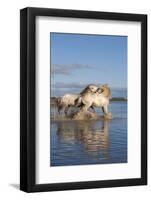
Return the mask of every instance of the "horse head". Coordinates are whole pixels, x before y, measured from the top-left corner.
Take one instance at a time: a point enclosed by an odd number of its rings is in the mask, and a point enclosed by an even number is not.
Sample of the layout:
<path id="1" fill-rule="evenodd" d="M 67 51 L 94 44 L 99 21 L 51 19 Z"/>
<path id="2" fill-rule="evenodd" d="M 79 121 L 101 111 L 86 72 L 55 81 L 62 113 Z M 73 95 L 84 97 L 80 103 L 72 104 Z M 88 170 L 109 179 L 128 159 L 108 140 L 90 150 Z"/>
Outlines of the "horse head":
<path id="1" fill-rule="evenodd" d="M 89 85 L 80 93 L 81 95 L 89 93 L 95 93 L 97 91 L 98 87 L 95 85 Z"/>
<path id="2" fill-rule="evenodd" d="M 102 94 L 106 97 L 111 98 L 111 90 L 109 86 L 107 85 L 109 84 L 105 84 L 101 86 L 98 88 L 98 93 Z"/>

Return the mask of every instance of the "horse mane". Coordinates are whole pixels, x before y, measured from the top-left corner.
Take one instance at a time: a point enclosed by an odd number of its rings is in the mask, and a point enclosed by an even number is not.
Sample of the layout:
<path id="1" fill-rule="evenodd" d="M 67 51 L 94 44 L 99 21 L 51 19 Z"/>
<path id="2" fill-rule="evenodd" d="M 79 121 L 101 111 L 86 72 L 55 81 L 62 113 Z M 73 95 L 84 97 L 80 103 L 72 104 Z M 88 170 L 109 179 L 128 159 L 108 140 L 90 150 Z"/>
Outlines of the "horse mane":
<path id="1" fill-rule="evenodd" d="M 90 85 L 89 85 L 79 93 L 81 94 L 79 95 L 83 95 L 90 91 L 90 87 L 89 89 Z"/>
<path id="2" fill-rule="evenodd" d="M 111 98 L 111 90 L 109 86 L 107 85 L 109 84 L 104 84 L 106 85 L 102 85 L 101 88 L 102 90 L 103 88 L 103 92 L 102 93 L 105 97 L 110 98 Z"/>

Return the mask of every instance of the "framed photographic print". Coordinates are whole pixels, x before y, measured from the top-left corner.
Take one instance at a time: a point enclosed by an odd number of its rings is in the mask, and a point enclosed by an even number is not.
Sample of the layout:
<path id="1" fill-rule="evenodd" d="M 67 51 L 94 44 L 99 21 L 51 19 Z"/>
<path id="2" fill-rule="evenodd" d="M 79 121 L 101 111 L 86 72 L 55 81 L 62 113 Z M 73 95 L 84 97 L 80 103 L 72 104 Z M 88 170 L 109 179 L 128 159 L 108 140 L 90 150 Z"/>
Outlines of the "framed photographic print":
<path id="1" fill-rule="evenodd" d="M 142 14 L 132 14 L 86 11 L 39 8 L 26 8 L 21 10 L 20 15 L 20 120 L 20 189 L 27 192 L 51 191 L 58 190 L 81 189 L 139 185 L 147 185 L 147 16 Z"/>

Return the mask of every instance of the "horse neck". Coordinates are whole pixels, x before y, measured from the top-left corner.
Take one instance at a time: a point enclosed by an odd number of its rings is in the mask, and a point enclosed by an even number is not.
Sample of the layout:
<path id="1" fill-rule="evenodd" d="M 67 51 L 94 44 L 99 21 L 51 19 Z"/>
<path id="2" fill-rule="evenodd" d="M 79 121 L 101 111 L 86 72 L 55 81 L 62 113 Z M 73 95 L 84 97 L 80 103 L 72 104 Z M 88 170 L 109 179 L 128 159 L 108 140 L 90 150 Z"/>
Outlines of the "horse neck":
<path id="1" fill-rule="evenodd" d="M 108 88 L 102 93 L 105 97 L 110 98 L 110 89 Z"/>
<path id="2" fill-rule="evenodd" d="M 77 94 L 73 96 L 76 98 L 80 97 L 80 94 Z"/>

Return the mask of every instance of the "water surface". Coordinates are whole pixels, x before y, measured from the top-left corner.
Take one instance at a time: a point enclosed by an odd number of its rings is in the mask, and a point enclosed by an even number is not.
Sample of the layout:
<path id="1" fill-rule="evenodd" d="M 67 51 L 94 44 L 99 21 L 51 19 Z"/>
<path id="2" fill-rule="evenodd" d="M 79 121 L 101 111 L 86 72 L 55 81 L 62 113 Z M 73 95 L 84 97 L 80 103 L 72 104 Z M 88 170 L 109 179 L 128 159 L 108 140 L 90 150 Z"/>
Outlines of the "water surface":
<path id="1" fill-rule="evenodd" d="M 63 121 L 51 121 L 50 146 L 50 166 L 60 166 L 83 165 L 92 164 L 123 163 L 127 163 L 127 102 L 110 102 L 110 110 L 114 118 L 111 120 L 74 121 L 73 120 Z M 103 115 L 101 109 L 96 109 L 96 111 L 99 115 Z M 52 114 L 56 111 L 52 110 Z"/>

